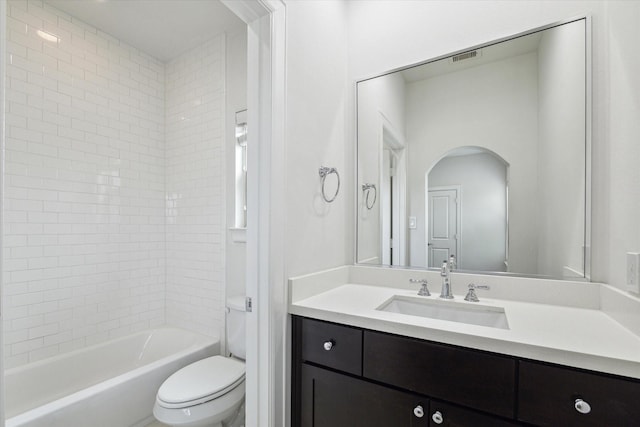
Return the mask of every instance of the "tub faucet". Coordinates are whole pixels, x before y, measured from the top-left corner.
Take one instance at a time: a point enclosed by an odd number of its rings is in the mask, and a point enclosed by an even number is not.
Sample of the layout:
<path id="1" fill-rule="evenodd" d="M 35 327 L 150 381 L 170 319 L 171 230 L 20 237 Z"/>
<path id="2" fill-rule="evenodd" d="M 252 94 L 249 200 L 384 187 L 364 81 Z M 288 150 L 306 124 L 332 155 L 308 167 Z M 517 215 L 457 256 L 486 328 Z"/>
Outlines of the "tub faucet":
<path id="1" fill-rule="evenodd" d="M 449 261 L 445 260 L 443 262 L 440 275 L 442 276 L 442 287 L 441 291 L 440 298 L 447 299 L 453 299 L 452 291 L 451 290 L 450 273 L 455 267 L 455 256 L 452 254 Z"/>

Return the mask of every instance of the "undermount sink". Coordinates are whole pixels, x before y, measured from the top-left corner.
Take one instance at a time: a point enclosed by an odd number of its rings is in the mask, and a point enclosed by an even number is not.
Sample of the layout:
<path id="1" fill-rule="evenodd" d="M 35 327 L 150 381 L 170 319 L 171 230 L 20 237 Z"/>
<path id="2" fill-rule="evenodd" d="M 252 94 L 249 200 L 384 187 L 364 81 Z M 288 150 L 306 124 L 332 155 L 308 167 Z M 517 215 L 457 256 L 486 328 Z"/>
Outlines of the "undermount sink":
<path id="1" fill-rule="evenodd" d="M 422 317 L 440 320 L 450 321 L 504 329 L 509 329 L 508 323 L 504 308 L 484 305 L 473 303 L 463 303 L 446 300 L 439 300 L 395 295 L 375 309 L 382 311 Z"/>

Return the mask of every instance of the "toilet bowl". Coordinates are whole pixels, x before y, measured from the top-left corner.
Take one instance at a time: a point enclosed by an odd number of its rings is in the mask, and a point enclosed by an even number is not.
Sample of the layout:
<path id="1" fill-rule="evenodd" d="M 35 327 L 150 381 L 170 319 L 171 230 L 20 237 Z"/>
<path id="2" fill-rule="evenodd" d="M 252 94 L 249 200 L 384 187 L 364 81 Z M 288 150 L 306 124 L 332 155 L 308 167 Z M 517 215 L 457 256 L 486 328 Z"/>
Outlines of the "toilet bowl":
<path id="1" fill-rule="evenodd" d="M 245 367 L 242 361 L 221 356 L 213 356 L 196 362 L 178 371 L 172 375 L 163 383 L 158 392 L 153 412 L 156 419 L 171 426 L 198 427 L 226 425 L 235 418 L 244 400 L 245 390 Z"/>
<path id="2" fill-rule="evenodd" d="M 238 297 L 227 300 L 227 329 L 228 345 L 233 357 L 213 356 L 195 362 L 175 372 L 163 383 L 157 393 L 153 414 L 157 420 L 170 426 L 183 427 L 239 427 L 244 425 L 245 362 L 241 359 L 245 357 L 244 310 L 244 298 Z"/>

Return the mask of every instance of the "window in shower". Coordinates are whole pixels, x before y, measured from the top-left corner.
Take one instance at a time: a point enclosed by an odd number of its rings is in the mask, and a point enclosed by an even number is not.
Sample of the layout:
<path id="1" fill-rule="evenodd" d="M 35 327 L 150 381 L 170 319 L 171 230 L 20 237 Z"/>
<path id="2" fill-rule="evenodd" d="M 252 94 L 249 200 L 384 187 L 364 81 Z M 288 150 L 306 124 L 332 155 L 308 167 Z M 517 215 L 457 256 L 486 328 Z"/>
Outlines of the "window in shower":
<path id="1" fill-rule="evenodd" d="M 236 112 L 235 125 L 235 137 L 236 141 L 235 148 L 236 191 L 235 204 L 235 220 L 236 228 L 246 228 L 247 222 L 247 110 L 244 110 Z"/>

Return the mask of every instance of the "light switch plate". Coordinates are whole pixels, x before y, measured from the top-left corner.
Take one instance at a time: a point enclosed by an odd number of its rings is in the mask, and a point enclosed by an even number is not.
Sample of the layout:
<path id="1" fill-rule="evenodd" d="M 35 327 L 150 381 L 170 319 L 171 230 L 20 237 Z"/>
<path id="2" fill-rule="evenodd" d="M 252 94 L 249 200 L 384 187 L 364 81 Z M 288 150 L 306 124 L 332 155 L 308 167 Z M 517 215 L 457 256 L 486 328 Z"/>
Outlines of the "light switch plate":
<path id="1" fill-rule="evenodd" d="M 633 253 L 629 252 L 627 255 L 626 280 L 627 290 L 636 294 L 640 294 L 640 253 Z"/>
<path id="2" fill-rule="evenodd" d="M 409 218 L 409 229 L 416 229 L 417 227 L 417 222 L 416 217 L 412 216 L 410 217 Z"/>

